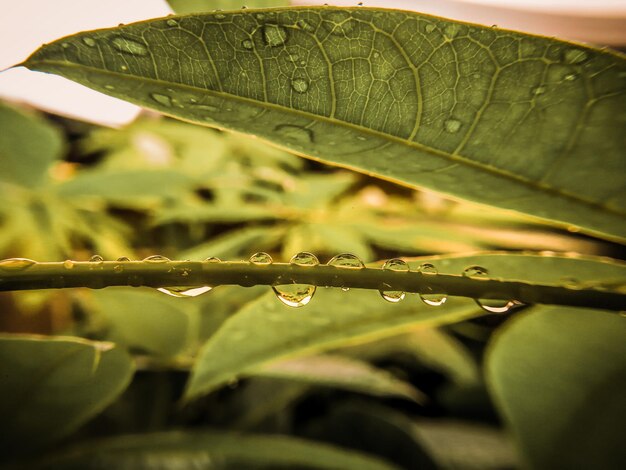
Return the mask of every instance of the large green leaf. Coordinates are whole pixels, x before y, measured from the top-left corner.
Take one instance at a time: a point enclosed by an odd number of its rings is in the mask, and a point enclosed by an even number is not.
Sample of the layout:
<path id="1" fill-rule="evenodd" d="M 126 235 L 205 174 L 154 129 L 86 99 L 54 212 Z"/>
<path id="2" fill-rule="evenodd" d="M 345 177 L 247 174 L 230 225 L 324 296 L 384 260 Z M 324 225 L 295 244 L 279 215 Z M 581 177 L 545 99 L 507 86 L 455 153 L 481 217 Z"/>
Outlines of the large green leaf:
<path id="1" fill-rule="evenodd" d="M 332 446 L 284 436 L 266 436 L 204 431 L 185 432 L 181 431 L 116 437 L 106 440 L 87 443 L 47 462 L 40 468 L 87 469 L 114 468 L 119 469 L 207 468 L 258 469 L 288 469 L 292 468 L 327 469 L 391 470 L 397 467 L 366 454 L 344 450 Z"/>
<path id="2" fill-rule="evenodd" d="M 123 350 L 110 343 L 94 342 L 71 338 L 50 338 L 15 335 L 1 335 L 0 340 L 0 421 L 3 427 L 0 436 L 0 451 L 4 457 L 22 452 L 29 453 L 40 446 L 63 437 L 91 418 L 116 398 L 128 385 L 133 373 L 133 366 L 130 356 Z"/>
<path id="3" fill-rule="evenodd" d="M 620 54 L 552 39 L 446 20 L 410 12 L 362 8 L 315 7 L 204 14 L 159 19 L 111 29 L 81 33 L 42 47 L 22 65 L 31 69 L 59 74 L 95 89 L 188 121 L 254 134 L 302 154 L 412 186 L 432 188 L 448 195 L 512 210 L 582 228 L 599 235 L 621 240 L 626 238 L 625 196 L 623 179 L 626 108 L 626 61 Z"/>
<path id="4" fill-rule="evenodd" d="M 4 103 L 0 102 L 0 163 L 0 182 L 4 181 L 33 188 L 41 186 L 46 177 L 49 167 L 60 155 L 64 147 L 64 143 L 61 133 L 57 129 L 37 115 L 19 110 Z"/>
<path id="5" fill-rule="evenodd" d="M 496 337 L 487 356 L 488 382 L 497 404 L 521 444 L 521 450 L 531 467 L 539 469 L 564 468 L 621 468 L 626 460 L 623 433 L 626 415 L 626 321 L 623 317 L 597 311 L 556 307 L 543 307 L 510 323 Z"/>
<path id="6" fill-rule="evenodd" d="M 224 322 L 220 329 L 206 342 L 193 369 L 186 395 L 190 398 L 206 393 L 241 375 L 253 374 L 259 367 L 276 360 L 361 342 L 375 338 L 389 336 L 415 328 L 452 323 L 481 314 L 471 299 L 453 298 L 441 307 L 431 307 L 424 304 L 415 295 L 407 295 L 406 299 L 396 304 L 387 303 L 374 291 L 354 290 L 343 292 L 339 289 L 318 289 L 310 303 L 298 310 L 282 305 L 271 293 L 246 305 L 236 314 Z M 602 258 L 555 257 L 527 254 L 484 253 L 471 256 L 445 256 L 415 259 L 409 263 L 414 269 L 422 263 L 433 262 L 441 273 L 460 274 L 464 267 L 477 264 L 486 267 L 495 278 L 508 274 L 507 278 L 532 283 L 544 283 L 561 284 L 563 273 L 575 275 L 580 286 L 590 282 L 610 285 L 625 278 L 626 266 L 606 261 Z"/>

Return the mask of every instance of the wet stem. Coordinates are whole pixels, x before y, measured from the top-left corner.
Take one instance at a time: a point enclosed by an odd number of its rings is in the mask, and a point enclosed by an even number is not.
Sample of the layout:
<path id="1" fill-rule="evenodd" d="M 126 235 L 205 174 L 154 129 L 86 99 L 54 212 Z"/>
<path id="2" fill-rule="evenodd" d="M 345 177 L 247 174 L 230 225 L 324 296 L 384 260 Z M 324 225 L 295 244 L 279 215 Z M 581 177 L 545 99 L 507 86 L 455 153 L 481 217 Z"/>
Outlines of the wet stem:
<path id="1" fill-rule="evenodd" d="M 504 301 L 513 301 L 517 304 L 552 304 L 603 309 L 617 311 L 626 310 L 626 294 L 593 288 L 577 288 L 484 278 L 478 279 L 461 275 L 428 273 L 416 271 L 397 271 L 370 267 L 350 268 L 328 265 L 307 266 L 290 263 L 257 264 L 249 262 L 214 261 L 175 261 L 165 260 L 161 262 L 131 261 L 107 261 L 25 262 L 4 263 L 0 268 L 0 291 L 72 288 L 76 287 L 99 288 L 115 286 L 123 286 L 182 289 L 186 287 L 236 285 L 247 287 L 258 285 L 277 286 L 294 285 L 325 286 L 345 289 L 350 288 L 371 289 L 383 292 L 392 291 L 430 295 L 437 294 L 468 297 L 476 299 L 498 299 Z"/>

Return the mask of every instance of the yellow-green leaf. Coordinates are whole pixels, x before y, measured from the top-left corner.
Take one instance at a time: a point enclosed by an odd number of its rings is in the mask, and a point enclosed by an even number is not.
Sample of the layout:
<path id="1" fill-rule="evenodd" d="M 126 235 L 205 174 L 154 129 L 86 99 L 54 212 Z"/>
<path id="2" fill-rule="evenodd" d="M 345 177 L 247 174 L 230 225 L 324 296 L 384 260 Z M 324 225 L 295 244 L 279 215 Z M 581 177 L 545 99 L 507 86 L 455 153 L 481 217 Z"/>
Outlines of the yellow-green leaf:
<path id="1" fill-rule="evenodd" d="M 22 65 L 31 69 L 59 74 L 105 93 L 193 122 L 254 134 L 304 155 L 412 186 L 429 188 L 452 196 L 521 212 L 614 239 L 626 240 L 625 196 L 623 183 L 626 107 L 626 60 L 620 54 L 563 41 L 441 19 L 412 12 L 362 8 L 308 7 L 200 14 L 147 21 L 116 28 L 81 33 L 42 47 Z"/>

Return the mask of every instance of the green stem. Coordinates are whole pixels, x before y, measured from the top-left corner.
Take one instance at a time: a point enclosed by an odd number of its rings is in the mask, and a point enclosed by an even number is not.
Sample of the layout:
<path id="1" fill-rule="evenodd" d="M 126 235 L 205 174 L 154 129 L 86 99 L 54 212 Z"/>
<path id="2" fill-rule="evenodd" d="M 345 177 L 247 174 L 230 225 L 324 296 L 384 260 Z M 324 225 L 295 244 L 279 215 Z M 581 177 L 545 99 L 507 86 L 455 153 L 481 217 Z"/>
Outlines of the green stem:
<path id="1" fill-rule="evenodd" d="M 442 294 L 484 299 L 516 300 L 525 304 L 552 304 L 613 310 L 626 310 L 626 294 L 591 288 L 577 289 L 555 285 L 535 284 L 526 282 L 468 278 L 460 275 L 440 274 L 428 274 L 417 272 L 397 272 L 375 268 L 350 269 L 324 265 L 304 266 L 282 263 L 261 266 L 245 262 L 177 261 L 153 262 L 133 261 L 73 262 L 46 262 L 10 269 L 0 269 L 0 291 L 39 289 L 52 289 L 78 287 L 101 288 L 113 286 L 162 287 L 237 285 L 248 287 L 259 285 L 309 284 L 328 287 L 357 288 L 427 294 Z"/>

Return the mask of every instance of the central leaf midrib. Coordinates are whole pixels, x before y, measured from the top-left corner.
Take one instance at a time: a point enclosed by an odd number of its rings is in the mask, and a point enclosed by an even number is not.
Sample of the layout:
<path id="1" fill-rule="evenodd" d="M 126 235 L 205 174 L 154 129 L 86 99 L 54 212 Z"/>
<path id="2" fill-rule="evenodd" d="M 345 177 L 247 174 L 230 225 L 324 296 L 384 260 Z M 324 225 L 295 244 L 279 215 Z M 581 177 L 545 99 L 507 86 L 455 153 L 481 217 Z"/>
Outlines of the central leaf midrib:
<path id="1" fill-rule="evenodd" d="M 519 175 L 508 172 L 496 167 L 472 160 L 459 154 L 455 155 L 447 153 L 435 148 L 426 146 L 418 142 L 406 140 L 397 136 L 342 120 L 287 107 L 273 103 L 261 101 L 224 92 L 201 88 L 186 84 L 126 74 L 121 74 L 105 69 L 70 62 L 28 60 L 20 66 L 36 69 L 36 64 L 47 66 L 63 67 L 95 72 L 123 80 L 144 81 L 158 85 L 159 87 L 176 86 L 211 95 L 258 106 L 265 106 L 284 113 L 288 113 L 301 116 L 312 121 L 324 121 L 334 125 L 339 125 L 362 134 L 370 134 L 382 139 L 390 140 L 407 147 L 412 147 L 454 163 L 481 170 L 495 176 L 511 180 L 547 194 L 551 194 L 589 206 L 617 216 L 626 216 L 626 211 L 621 211 L 606 206 L 596 201 L 589 200 L 554 187 L 532 181 Z M 125 98 L 138 103 L 142 106 L 147 106 L 140 100 L 129 96 Z M 169 114 L 180 119 L 181 116 L 156 108 L 160 113 Z"/>

